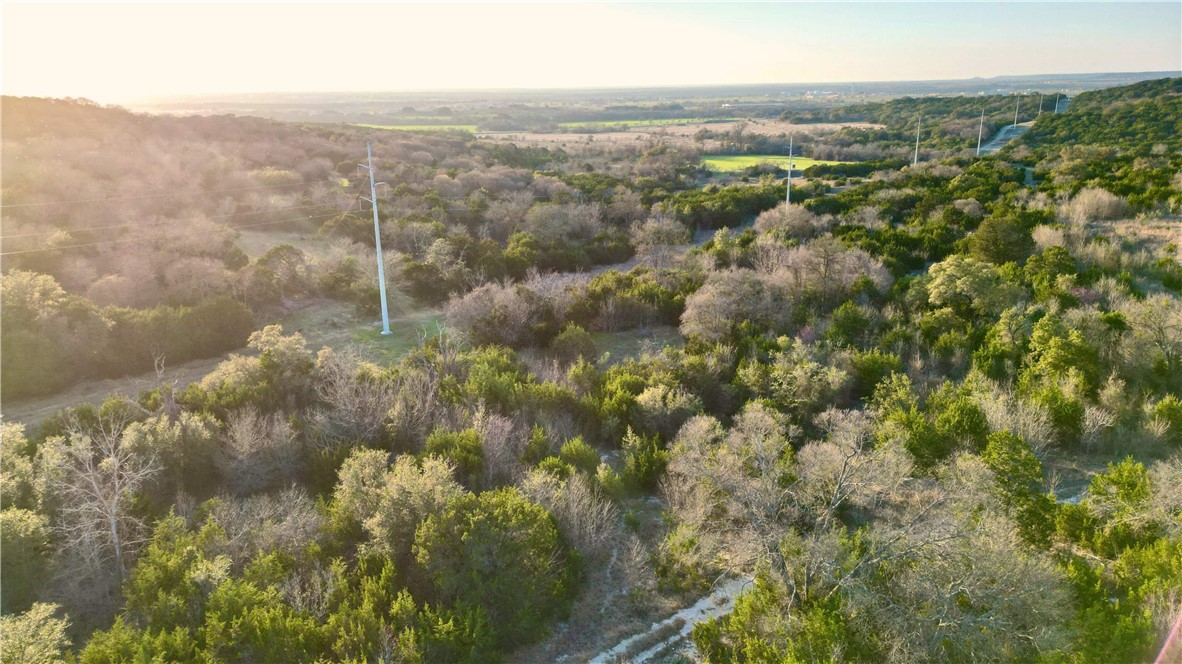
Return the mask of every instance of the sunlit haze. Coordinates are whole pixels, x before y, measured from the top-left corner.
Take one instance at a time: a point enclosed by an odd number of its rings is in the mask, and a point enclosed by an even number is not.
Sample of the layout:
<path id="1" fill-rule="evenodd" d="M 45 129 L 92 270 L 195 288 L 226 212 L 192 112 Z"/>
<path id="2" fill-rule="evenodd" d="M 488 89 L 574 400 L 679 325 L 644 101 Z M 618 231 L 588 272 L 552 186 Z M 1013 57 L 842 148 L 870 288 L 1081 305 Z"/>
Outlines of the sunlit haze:
<path id="1" fill-rule="evenodd" d="M 298 91 L 359 91 L 468 88 L 539 88 L 942 79 L 1015 74 L 1178 70 L 1182 65 L 1182 3 L 839 3 L 761 4 L 322 4 L 318 3 L 206 4 L 5 3 L 3 9 L 3 90 L 5 94 L 86 97 L 109 103 L 172 94 Z"/>

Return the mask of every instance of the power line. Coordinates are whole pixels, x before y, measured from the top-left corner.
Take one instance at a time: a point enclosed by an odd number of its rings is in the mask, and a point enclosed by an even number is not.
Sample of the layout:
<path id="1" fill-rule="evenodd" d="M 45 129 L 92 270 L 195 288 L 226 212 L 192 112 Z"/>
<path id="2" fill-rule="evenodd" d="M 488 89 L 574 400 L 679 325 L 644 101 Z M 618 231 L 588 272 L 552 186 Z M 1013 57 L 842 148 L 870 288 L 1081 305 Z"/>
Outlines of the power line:
<path id="1" fill-rule="evenodd" d="M 33 237 L 47 235 L 52 235 L 59 232 L 76 233 L 93 231 L 156 226 L 177 223 L 177 218 L 163 221 L 143 223 L 133 223 L 94 227 L 72 228 L 62 228 L 49 231 L 6 235 L 0 236 L 0 240 L 6 240 L 14 238 Z M 274 212 L 295 210 L 322 207 L 327 207 L 322 204 L 310 204 L 306 205 L 236 213 L 203 217 L 207 219 L 221 219 L 242 216 L 265 214 Z"/>
<path id="2" fill-rule="evenodd" d="M 0 256 L 4 256 L 87 247 L 164 239 L 172 237 L 191 235 L 198 235 L 213 232 L 207 230 L 180 233 L 102 241 L 98 242 L 23 250 L 0 253 Z M 225 226 L 226 229 L 232 230 L 286 223 L 297 221 L 321 219 L 338 216 L 343 212 L 336 211 L 331 213 L 320 215 L 299 217 L 281 220 L 234 226 Z"/>
<path id="3" fill-rule="evenodd" d="M 71 204 L 116 202 L 185 196 L 190 196 L 215 193 L 282 188 L 318 184 L 339 184 L 339 181 L 325 180 L 323 181 L 302 181 L 293 183 L 274 185 L 268 185 L 208 190 L 201 190 L 193 192 L 178 192 L 117 198 L 104 198 L 41 202 L 0 205 L 0 209 Z"/>

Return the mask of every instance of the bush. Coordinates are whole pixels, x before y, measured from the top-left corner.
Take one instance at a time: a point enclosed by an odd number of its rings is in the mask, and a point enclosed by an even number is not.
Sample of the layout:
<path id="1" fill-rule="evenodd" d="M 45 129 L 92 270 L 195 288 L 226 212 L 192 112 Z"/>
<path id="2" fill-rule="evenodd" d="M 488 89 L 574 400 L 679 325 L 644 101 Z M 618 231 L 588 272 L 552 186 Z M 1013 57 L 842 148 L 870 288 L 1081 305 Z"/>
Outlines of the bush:
<path id="1" fill-rule="evenodd" d="M 515 487 L 500 490 L 460 496 L 447 505 L 443 512 L 429 517 L 417 529 L 414 548 L 416 559 L 441 599 L 454 605 L 468 605 L 482 609 L 487 617 L 501 647 L 517 647 L 543 636 L 547 622 L 565 612 L 576 580 L 575 567 L 563 547 L 553 517 L 542 507 L 526 500 Z"/>
<path id="2" fill-rule="evenodd" d="M 596 352 L 596 344 L 591 335 L 581 327 L 573 323 L 568 325 L 565 329 L 551 340 L 550 349 L 562 362 L 570 364 L 582 359 L 593 359 Z"/>
<path id="3" fill-rule="evenodd" d="M 440 428 L 431 433 L 424 446 L 424 454 L 437 456 L 454 464 L 459 478 L 468 487 L 476 488 L 482 485 L 484 469 L 483 449 L 479 433 L 473 429 L 455 432 Z"/>
<path id="4" fill-rule="evenodd" d="M 1165 440 L 1176 446 L 1182 446 L 1182 400 L 1173 395 L 1166 395 L 1152 407 L 1152 414 L 1153 418 L 1165 424 Z"/>
<path id="5" fill-rule="evenodd" d="M 623 474 L 624 483 L 630 490 L 648 492 L 654 490 L 663 474 L 668 463 L 669 453 L 661 447 L 657 436 L 646 437 L 636 434 L 630 427 L 622 442 L 622 448 L 625 462 Z"/>
<path id="6" fill-rule="evenodd" d="M 591 473 L 595 471 L 600 462 L 599 452 L 583 441 L 582 437 L 576 437 L 564 443 L 560 451 L 559 458 L 581 472 Z"/>

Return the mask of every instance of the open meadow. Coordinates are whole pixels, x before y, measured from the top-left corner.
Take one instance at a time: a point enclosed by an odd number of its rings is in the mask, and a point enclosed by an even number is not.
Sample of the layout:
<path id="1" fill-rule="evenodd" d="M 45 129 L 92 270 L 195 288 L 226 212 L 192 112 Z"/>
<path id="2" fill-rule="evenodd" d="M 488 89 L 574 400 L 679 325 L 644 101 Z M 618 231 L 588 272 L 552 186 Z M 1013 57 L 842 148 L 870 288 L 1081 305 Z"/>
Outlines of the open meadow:
<path id="1" fill-rule="evenodd" d="M 712 171 L 721 172 L 730 172 L 743 170 L 751 167 L 769 163 L 785 169 L 791 161 L 787 155 L 765 155 L 712 155 L 704 156 L 702 160 L 703 164 Z M 817 160 L 806 157 L 795 156 L 791 160 L 794 170 L 802 170 L 815 165 L 829 165 L 849 162 Z"/>

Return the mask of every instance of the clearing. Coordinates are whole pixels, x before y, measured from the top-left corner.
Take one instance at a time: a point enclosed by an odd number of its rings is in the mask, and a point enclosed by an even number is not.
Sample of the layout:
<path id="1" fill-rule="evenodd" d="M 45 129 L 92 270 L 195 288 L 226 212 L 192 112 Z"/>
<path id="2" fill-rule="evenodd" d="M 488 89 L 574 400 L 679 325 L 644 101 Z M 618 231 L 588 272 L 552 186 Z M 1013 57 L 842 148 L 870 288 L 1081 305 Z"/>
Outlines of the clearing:
<path id="1" fill-rule="evenodd" d="M 721 172 L 739 171 L 754 166 L 765 163 L 770 163 L 780 166 L 786 166 L 789 161 L 789 157 L 785 155 L 757 155 L 742 154 L 738 155 L 709 155 L 702 158 L 703 164 L 712 171 Z M 795 170 L 802 170 L 814 165 L 830 165 L 850 162 L 828 161 L 796 156 L 791 158 Z"/>
<path id="2" fill-rule="evenodd" d="M 654 354 L 666 347 L 680 347 L 685 344 L 676 326 L 664 325 L 656 325 L 615 332 L 591 332 L 598 354 L 610 353 L 609 363 L 613 364 L 650 353 Z"/>
<path id="3" fill-rule="evenodd" d="M 260 325 L 275 323 L 283 325 L 285 333 L 300 332 L 306 339 L 311 350 L 316 351 L 325 346 L 339 350 L 353 348 L 365 359 L 381 364 L 394 362 L 418 345 L 422 337 L 436 335 L 442 320 L 442 310 L 434 308 L 413 308 L 391 312 L 391 335 L 380 335 L 380 324 L 374 317 L 357 315 L 354 305 L 333 300 L 318 299 L 299 303 L 277 319 Z M 118 393 L 134 396 L 143 390 L 155 388 L 158 384 L 154 371 L 139 375 L 82 381 L 57 394 L 3 403 L 3 418 L 4 422 L 21 422 L 33 426 L 61 409 L 88 402 L 99 405 L 109 394 Z M 199 380 L 211 371 L 231 353 L 248 355 L 254 352 L 244 347 L 219 356 L 195 360 L 175 366 L 168 366 L 166 357 L 165 380 L 182 387 Z"/>
<path id="4" fill-rule="evenodd" d="M 312 232 L 291 231 L 271 229 L 266 230 L 250 229 L 237 229 L 238 236 L 236 242 L 246 255 L 253 260 L 264 254 L 271 249 L 282 244 L 288 244 L 314 257 L 321 258 L 326 254 L 327 250 L 331 245 L 323 238 Z"/>

